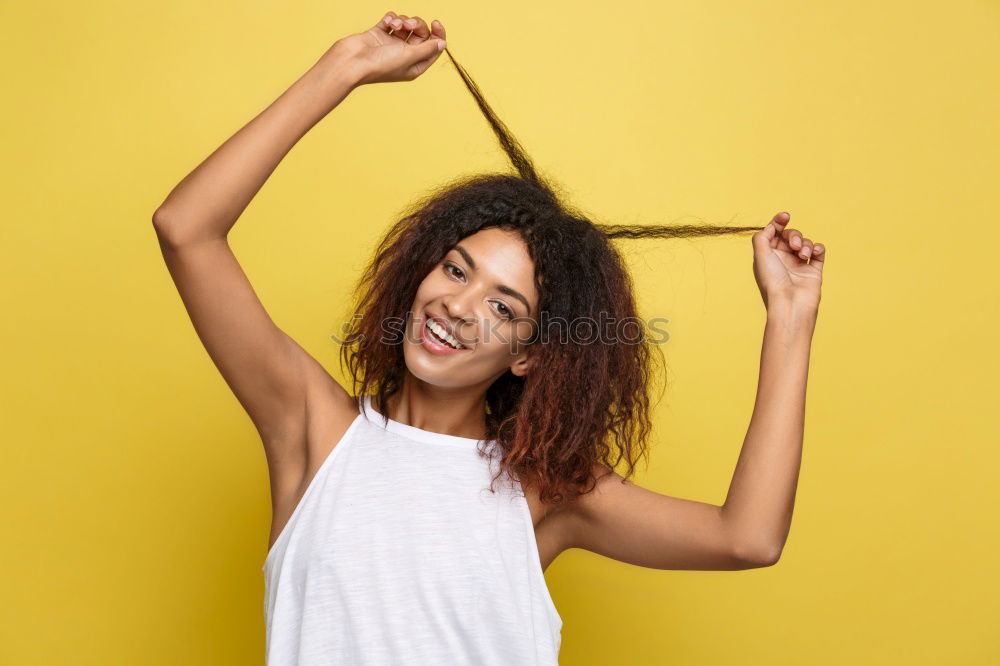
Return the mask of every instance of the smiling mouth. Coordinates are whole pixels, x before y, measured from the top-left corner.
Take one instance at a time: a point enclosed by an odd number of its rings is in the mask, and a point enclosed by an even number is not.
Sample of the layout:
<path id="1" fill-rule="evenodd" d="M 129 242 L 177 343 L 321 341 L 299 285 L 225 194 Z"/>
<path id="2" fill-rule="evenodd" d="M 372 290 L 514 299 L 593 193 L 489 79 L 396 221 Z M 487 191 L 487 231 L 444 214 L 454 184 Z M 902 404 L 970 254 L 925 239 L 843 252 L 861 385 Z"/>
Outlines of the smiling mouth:
<path id="1" fill-rule="evenodd" d="M 468 349 L 447 332 L 441 325 L 432 319 L 428 318 L 424 325 L 428 333 L 434 341 L 440 344 L 456 350 L 464 350 Z"/>

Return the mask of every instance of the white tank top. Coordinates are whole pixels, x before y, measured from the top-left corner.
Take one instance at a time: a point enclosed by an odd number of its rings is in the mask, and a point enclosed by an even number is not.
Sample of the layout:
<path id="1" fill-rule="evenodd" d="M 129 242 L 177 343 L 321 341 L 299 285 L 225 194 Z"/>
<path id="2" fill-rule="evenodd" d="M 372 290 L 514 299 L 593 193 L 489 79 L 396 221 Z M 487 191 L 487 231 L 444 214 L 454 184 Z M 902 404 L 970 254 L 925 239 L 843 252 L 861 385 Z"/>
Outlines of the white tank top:
<path id="1" fill-rule="evenodd" d="M 512 489 L 507 475 L 499 477 L 491 494 L 489 484 L 496 467 L 476 450 L 480 440 L 431 432 L 391 420 L 385 425 L 366 395 L 362 410 L 321 465 L 264 561 L 265 595 L 266 661 L 270 666 L 385 665 L 558 665 L 562 621 L 547 587 L 540 562 L 530 510 L 518 479 Z"/>

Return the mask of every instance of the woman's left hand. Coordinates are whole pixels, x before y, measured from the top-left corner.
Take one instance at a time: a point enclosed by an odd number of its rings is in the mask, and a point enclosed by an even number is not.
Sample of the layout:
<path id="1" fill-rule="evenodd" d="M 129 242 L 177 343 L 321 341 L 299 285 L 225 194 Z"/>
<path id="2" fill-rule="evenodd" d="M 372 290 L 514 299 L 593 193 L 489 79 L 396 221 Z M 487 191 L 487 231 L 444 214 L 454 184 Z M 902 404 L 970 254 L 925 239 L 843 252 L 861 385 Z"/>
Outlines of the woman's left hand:
<path id="1" fill-rule="evenodd" d="M 792 305 L 796 307 L 818 309 L 821 296 L 822 273 L 826 254 L 826 247 L 803 236 L 798 230 L 784 227 L 790 220 L 790 213 L 781 212 L 762 230 L 755 233 L 752 238 L 754 253 L 754 274 L 766 308 L 777 302 L 783 305 Z"/>

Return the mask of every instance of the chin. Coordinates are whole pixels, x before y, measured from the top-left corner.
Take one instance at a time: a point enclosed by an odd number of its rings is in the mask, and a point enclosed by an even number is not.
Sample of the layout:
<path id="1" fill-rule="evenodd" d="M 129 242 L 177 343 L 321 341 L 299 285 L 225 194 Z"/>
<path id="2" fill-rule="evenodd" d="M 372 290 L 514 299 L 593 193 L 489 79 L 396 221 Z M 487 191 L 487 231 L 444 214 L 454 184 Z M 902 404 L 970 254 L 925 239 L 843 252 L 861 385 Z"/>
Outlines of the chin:
<path id="1" fill-rule="evenodd" d="M 408 340 L 403 342 L 403 352 L 404 362 L 408 373 L 421 382 L 437 387 L 446 388 L 467 388 L 480 385 L 491 377 L 488 373 L 480 374 L 482 370 L 481 364 L 470 364 L 460 354 L 452 357 L 434 355 L 421 348 L 419 344 Z"/>
<path id="2" fill-rule="evenodd" d="M 455 369 L 444 366 L 440 359 L 432 357 L 422 350 L 416 342 L 404 341 L 403 346 L 404 362 L 407 370 L 413 377 L 423 382 L 435 386 L 446 387 L 461 386 L 462 382 L 456 382 Z"/>

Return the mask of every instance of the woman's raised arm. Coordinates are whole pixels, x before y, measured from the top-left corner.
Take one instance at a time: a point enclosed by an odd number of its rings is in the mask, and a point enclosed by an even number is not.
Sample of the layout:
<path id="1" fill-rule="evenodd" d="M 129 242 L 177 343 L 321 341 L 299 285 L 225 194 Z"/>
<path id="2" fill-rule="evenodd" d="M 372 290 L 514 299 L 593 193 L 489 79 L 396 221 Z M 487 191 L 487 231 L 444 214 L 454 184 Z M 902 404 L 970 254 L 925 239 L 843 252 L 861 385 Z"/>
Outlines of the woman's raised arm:
<path id="1" fill-rule="evenodd" d="M 437 42 L 425 25 L 419 30 L 391 33 L 392 25 L 382 21 L 367 31 L 342 38 L 272 104 L 232 136 L 177 185 L 153 215 L 153 223 L 165 262 L 199 337 L 219 371 L 249 415 L 264 441 L 272 483 L 272 496 L 286 491 L 293 494 L 301 483 L 316 430 L 309 414 L 322 414 L 325 428 L 352 419 L 357 409 L 347 392 L 303 349 L 273 323 L 232 252 L 227 239 L 230 229 L 283 157 L 302 136 L 360 84 L 391 80 L 409 80 L 425 70 L 438 55 Z M 443 38 L 443 28 L 437 28 L 435 35 Z"/>
<path id="2" fill-rule="evenodd" d="M 826 246 L 803 237 L 800 231 L 786 227 L 791 215 L 783 211 L 753 237 L 755 277 L 767 311 L 757 395 L 751 420 L 725 502 L 721 506 L 663 495 L 624 480 L 621 476 L 601 465 L 594 465 L 597 487 L 565 510 L 553 514 L 551 531 L 558 536 L 561 548 L 581 548 L 631 564 L 658 569 L 730 570 L 769 566 L 777 562 L 789 534 L 802 454 L 806 387 L 811 343 L 817 319 Z"/>

